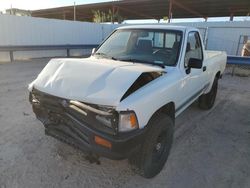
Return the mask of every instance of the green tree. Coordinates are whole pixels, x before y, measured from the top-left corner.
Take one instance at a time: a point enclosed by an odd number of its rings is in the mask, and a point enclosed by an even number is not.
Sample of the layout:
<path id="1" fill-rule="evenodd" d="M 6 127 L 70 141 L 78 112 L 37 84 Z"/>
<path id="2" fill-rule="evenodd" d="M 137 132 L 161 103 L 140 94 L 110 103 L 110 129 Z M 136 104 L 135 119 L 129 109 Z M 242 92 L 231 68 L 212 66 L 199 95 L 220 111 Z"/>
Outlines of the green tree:
<path id="1" fill-rule="evenodd" d="M 168 19 L 168 16 L 164 16 L 163 19 L 164 21 L 168 21 L 169 17 Z"/>
<path id="2" fill-rule="evenodd" d="M 121 15 L 119 15 L 118 11 L 117 11 L 113 13 L 112 10 L 109 9 L 108 12 L 105 12 L 98 10 L 91 11 L 93 12 L 93 22 L 99 23 L 106 22 L 116 22 L 121 23 L 125 20 L 124 19 Z"/>

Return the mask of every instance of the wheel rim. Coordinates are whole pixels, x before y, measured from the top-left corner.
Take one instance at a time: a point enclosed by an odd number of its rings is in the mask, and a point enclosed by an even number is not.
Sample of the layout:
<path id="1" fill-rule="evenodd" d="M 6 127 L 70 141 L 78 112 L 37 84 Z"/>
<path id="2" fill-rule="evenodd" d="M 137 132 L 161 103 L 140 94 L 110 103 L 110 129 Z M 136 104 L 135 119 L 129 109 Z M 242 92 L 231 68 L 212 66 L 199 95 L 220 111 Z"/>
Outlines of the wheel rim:
<path id="1" fill-rule="evenodd" d="M 163 157 L 167 147 L 165 146 L 167 145 L 166 142 L 167 138 L 166 140 L 166 135 L 167 135 L 166 131 L 165 131 L 161 133 L 157 138 L 156 142 L 154 146 L 152 157 L 152 162 L 159 162 L 162 158 Z"/>

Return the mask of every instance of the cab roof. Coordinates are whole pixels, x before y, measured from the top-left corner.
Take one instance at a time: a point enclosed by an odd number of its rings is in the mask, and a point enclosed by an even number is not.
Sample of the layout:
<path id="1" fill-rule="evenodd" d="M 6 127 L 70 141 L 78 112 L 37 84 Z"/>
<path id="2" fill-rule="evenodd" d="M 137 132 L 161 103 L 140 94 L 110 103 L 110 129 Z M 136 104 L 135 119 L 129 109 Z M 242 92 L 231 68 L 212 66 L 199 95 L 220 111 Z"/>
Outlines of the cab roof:
<path id="1" fill-rule="evenodd" d="M 118 30 L 123 29 L 152 29 L 173 30 L 183 31 L 190 30 L 197 30 L 196 28 L 185 26 L 177 26 L 162 24 L 153 24 L 151 25 L 134 25 L 124 26 L 117 28 Z"/>

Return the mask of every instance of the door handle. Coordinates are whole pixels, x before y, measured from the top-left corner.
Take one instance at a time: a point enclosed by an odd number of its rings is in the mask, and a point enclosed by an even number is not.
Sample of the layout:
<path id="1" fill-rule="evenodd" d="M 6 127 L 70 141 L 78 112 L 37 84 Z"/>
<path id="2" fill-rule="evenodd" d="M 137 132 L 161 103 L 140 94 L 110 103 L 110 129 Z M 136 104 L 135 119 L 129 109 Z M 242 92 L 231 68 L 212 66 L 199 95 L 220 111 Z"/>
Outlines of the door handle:
<path id="1" fill-rule="evenodd" d="M 207 71 L 206 70 L 206 66 L 203 67 L 203 72 Z"/>

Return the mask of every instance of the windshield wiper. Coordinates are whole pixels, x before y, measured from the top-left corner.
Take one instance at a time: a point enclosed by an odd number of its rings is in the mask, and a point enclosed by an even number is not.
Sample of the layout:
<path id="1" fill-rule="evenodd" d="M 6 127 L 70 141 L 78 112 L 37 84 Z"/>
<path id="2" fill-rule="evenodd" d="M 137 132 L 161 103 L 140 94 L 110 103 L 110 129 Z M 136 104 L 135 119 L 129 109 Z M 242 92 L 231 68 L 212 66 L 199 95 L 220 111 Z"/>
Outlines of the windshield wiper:
<path id="1" fill-rule="evenodd" d="M 138 59 L 133 58 L 130 58 L 126 59 L 118 59 L 116 60 L 122 61 L 135 62 L 140 63 L 154 65 L 162 67 L 160 68 L 165 68 L 165 65 L 163 64 L 161 64 L 149 61 Z"/>

